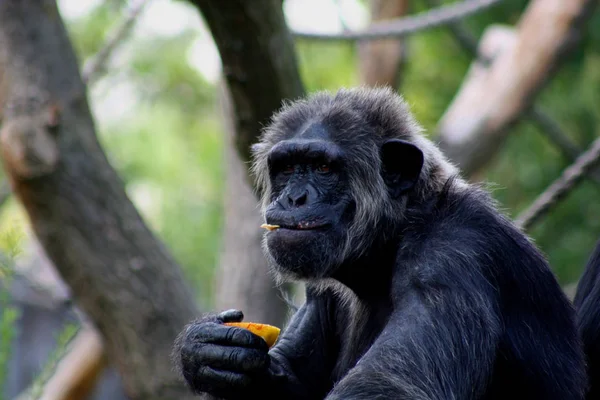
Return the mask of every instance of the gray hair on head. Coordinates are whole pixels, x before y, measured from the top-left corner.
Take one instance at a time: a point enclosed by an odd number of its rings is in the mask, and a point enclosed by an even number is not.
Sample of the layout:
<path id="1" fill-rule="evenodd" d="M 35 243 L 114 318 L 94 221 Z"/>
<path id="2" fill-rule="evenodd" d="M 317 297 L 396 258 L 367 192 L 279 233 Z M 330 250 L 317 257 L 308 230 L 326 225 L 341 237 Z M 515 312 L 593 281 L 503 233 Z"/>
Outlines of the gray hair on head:
<path id="1" fill-rule="evenodd" d="M 451 164 L 436 146 L 422 134 L 423 130 L 413 117 L 405 100 L 390 88 L 375 88 L 359 87 L 350 89 L 341 89 L 334 94 L 327 92 L 317 92 L 303 99 L 285 103 L 280 111 L 274 114 L 270 123 L 262 132 L 259 142 L 252 147 L 253 159 L 252 172 L 256 179 L 258 191 L 261 195 L 263 211 L 273 199 L 268 167 L 268 156 L 271 149 L 280 141 L 292 138 L 312 123 L 321 123 L 331 128 L 331 140 L 343 149 L 351 161 L 348 165 L 349 182 L 356 207 L 355 218 L 348 232 L 345 248 L 340 257 L 345 258 L 351 254 L 358 256 L 355 250 L 368 248 L 367 240 L 373 236 L 366 233 L 377 228 L 383 216 L 392 221 L 402 220 L 409 197 L 418 200 L 441 190 L 444 184 L 450 177 L 458 174 L 457 168 Z M 410 194 L 399 199 L 391 198 L 381 175 L 381 164 L 380 149 L 382 144 L 389 139 L 400 139 L 414 144 L 423 154 L 424 162 L 419 178 Z"/>

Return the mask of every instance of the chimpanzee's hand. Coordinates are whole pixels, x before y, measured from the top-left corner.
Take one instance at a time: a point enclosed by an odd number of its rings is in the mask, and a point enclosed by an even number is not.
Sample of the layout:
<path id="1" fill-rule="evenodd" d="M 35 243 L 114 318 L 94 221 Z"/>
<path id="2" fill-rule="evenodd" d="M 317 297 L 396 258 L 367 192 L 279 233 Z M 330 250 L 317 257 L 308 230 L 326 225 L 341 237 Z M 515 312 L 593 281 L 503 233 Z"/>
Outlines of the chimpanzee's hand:
<path id="1" fill-rule="evenodd" d="M 247 390 L 254 381 L 264 376 L 269 366 L 268 344 L 260 337 L 245 329 L 223 325 L 226 322 L 240 322 L 243 318 L 243 312 L 235 310 L 229 310 L 219 314 L 206 317 L 187 326 L 177 339 L 174 351 L 175 360 L 183 376 L 192 390 L 197 393 L 208 393 L 216 397 L 229 398 L 238 398 Z"/>

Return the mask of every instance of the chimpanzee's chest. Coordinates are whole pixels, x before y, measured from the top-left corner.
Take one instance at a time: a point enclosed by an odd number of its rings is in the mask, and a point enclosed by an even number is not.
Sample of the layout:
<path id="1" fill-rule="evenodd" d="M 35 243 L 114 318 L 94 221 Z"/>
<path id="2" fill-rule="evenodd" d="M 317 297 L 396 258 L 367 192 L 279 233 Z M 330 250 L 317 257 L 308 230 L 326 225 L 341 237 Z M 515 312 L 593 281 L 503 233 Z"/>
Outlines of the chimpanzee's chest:
<path id="1" fill-rule="evenodd" d="M 358 363 L 361 358 L 371 347 L 384 328 L 392 308 L 385 304 L 367 305 L 356 301 L 345 304 L 339 308 L 336 318 L 336 333 L 338 338 L 339 350 L 337 359 L 332 372 L 332 379 L 334 383 L 340 380 Z"/>

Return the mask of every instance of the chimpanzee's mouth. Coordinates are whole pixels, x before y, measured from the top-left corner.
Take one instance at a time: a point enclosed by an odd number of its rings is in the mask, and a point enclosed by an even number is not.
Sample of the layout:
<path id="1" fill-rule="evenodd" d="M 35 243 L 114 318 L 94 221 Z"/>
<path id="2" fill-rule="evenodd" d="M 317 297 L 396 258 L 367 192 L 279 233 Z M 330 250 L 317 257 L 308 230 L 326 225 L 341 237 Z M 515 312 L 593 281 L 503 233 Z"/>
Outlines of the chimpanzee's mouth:
<path id="1" fill-rule="evenodd" d="M 283 226 L 284 229 L 297 230 L 316 230 L 325 228 L 328 224 L 318 221 L 302 221 L 297 224 L 292 226 Z"/>
<path id="2" fill-rule="evenodd" d="M 329 226 L 331 224 L 316 220 L 314 221 L 302 221 L 291 223 L 283 222 L 279 223 L 273 222 L 269 224 L 264 224 L 260 226 L 270 231 L 274 231 L 282 229 L 286 230 L 305 231 L 314 230 L 318 230 L 323 229 Z"/>

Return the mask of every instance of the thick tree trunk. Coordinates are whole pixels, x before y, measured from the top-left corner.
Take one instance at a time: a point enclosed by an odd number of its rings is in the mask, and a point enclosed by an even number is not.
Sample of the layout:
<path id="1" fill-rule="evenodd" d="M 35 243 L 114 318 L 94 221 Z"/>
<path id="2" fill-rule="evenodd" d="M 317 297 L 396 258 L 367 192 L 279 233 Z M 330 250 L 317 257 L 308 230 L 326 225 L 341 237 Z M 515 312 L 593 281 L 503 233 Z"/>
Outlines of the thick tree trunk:
<path id="1" fill-rule="evenodd" d="M 395 89 L 399 88 L 401 77 L 401 69 L 403 62 L 405 50 L 405 46 L 402 39 L 382 39 L 380 40 L 366 41 L 358 43 L 359 67 L 361 82 L 369 86 L 389 86 Z M 372 22 L 388 20 L 403 16 L 407 13 L 409 6 L 409 0 L 371 0 L 370 5 Z"/>
<path id="2" fill-rule="evenodd" d="M 477 60 L 460 90 L 438 125 L 438 131 L 441 148 L 463 171 L 467 175 L 471 175 L 488 163 L 505 138 L 509 128 L 531 106 L 536 95 L 556 70 L 562 58 L 580 36 L 586 20 L 592 13 L 592 9 L 598 4 L 597 0 L 532 0 L 518 23 L 515 40 L 497 56 L 489 67 L 477 66 Z"/>
<path id="3" fill-rule="evenodd" d="M 233 143 L 235 136 L 230 95 L 226 91 L 226 86 L 222 85 L 222 100 L 226 133 L 225 159 L 227 171 L 225 189 L 225 215 L 222 253 L 216 283 L 216 306 L 221 310 L 233 308 L 243 309 L 246 321 L 254 321 L 282 326 L 288 314 L 287 304 L 281 300 L 280 291 L 269 276 L 267 263 L 262 250 L 261 244 L 263 233 L 259 227 L 262 221 L 255 194 L 248 180 L 247 166 L 242 163 Z"/>
<path id="4" fill-rule="evenodd" d="M 224 116 L 228 122 L 227 171 L 224 243 L 217 283 L 216 305 L 219 309 L 236 308 L 244 311 L 246 319 L 269 323 L 282 326 L 287 316 L 287 306 L 283 300 L 280 292 L 267 272 L 267 264 L 261 249 L 262 229 L 258 203 L 248 176 L 248 162 L 250 158 L 250 145 L 256 141 L 262 127 L 267 124 L 274 111 L 280 108 L 284 99 L 294 99 L 303 95 L 292 38 L 286 26 L 280 0 L 232 0 L 217 2 L 209 0 L 192 0 L 203 15 L 212 33 L 220 52 L 227 89 L 222 97 L 224 106 Z"/>
<path id="5" fill-rule="evenodd" d="M 174 338 L 185 324 L 197 314 L 195 303 L 178 267 L 169 253 L 146 226 L 125 193 L 122 182 L 108 162 L 97 140 L 76 58 L 54 1 L 50 0 L 5 0 L 0 2 L 0 56 L 9 86 L 3 96 L 6 100 L 0 143 L 4 165 L 10 179 L 13 191 L 24 206 L 37 237 L 65 282 L 69 285 L 74 299 L 102 334 L 108 355 L 121 373 L 125 387 L 131 399 L 159 400 L 192 398 L 172 369 L 169 356 Z"/>
<path id="6" fill-rule="evenodd" d="M 224 1 L 202 0 L 190 0 L 202 13 L 211 31 L 219 50 L 223 66 L 223 71 L 232 99 L 235 122 L 235 144 L 243 162 L 250 160 L 250 145 L 255 142 L 262 126 L 268 122 L 273 112 L 280 108 L 284 99 L 296 99 L 304 94 L 298 68 L 292 37 L 286 25 L 280 0 L 232 0 Z"/>

